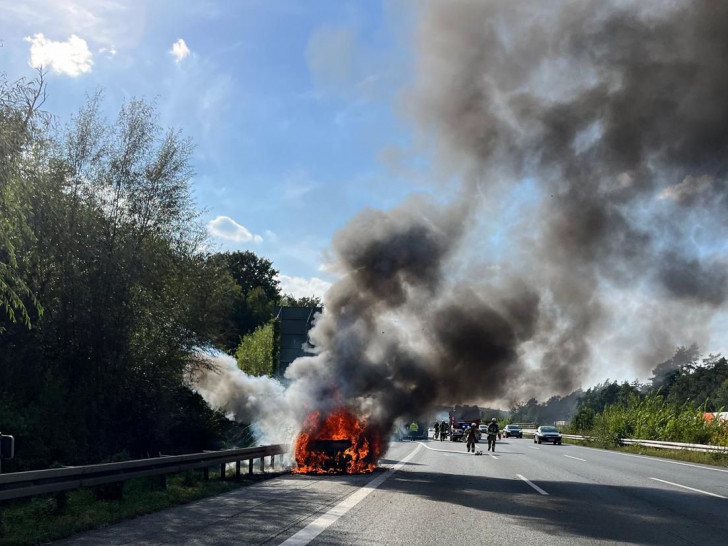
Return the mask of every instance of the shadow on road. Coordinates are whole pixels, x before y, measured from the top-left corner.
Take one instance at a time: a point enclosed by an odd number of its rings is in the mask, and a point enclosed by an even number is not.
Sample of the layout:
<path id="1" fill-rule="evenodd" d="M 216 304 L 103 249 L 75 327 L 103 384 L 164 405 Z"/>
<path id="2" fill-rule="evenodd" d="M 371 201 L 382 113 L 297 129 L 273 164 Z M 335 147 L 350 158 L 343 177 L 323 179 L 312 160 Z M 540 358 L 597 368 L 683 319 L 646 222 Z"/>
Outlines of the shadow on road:
<path id="1" fill-rule="evenodd" d="M 727 501 L 697 494 L 641 487 L 628 487 L 572 482 L 537 482 L 550 495 L 542 496 L 519 478 L 509 479 L 479 476 L 434 473 L 418 471 L 400 471 L 382 484 L 381 489 L 459 505 L 484 512 L 512 516 L 512 523 L 558 536 L 581 537 L 649 544 L 668 544 L 684 542 L 696 544 L 716 544 L 719 536 L 728 537 L 728 520 L 726 516 Z"/>

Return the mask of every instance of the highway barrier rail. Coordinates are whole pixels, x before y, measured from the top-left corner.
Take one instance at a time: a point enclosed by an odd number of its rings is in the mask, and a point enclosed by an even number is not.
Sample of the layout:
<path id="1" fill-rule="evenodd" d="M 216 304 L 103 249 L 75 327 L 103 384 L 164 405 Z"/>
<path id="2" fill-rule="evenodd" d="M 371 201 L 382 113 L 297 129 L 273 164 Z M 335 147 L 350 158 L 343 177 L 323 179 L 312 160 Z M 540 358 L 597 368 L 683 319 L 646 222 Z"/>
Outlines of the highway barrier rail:
<path id="1" fill-rule="evenodd" d="M 686 450 L 705 452 L 720 453 L 728 454 L 728 446 L 716 446 L 712 445 L 672 442 L 651 440 L 623 438 L 619 439 L 620 445 L 638 445 L 661 449 Z M 563 439 L 569 439 L 585 441 L 593 440 L 595 437 L 576 435 L 562 434 Z M 537 430 L 534 429 L 523 429 L 523 434 L 533 436 Z"/>
<path id="2" fill-rule="evenodd" d="M 628 439 L 624 438 L 620 440 L 621 445 L 638 445 L 662 449 L 667 449 L 688 450 L 706 452 L 728 453 L 728 447 L 724 446 L 719 446 L 700 444 L 683 443 L 635 439 Z"/>
<path id="3" fill-rule="evenodd" d="M 5 501 L 47 494 L 61 494 L 68 491 L 86 487 L 94 487 L 123 482 L 134 478 L 156 476 L 163 476 L 193 469 L 203 469 L 206 478 L 210 467 L 220 466 L 221 479 L 225 479 L 226 464 L 236 463 L 235 475 L 239 477 L 241 470 L 241 461 L 248 461 L 248 473 L 253 474 L 254 460 L 260 459 L 260 471 L 264 470 L 265 457 L 270 457 L 270 465 L 274 466 L 276 455 L 282 455 L 289 450 L 287 445 L 268 445 L 256 447 L 205 452 L 172 456 L 162 456 L 153 458 L 112 463 L 0 474 L 0 501 Z"/>

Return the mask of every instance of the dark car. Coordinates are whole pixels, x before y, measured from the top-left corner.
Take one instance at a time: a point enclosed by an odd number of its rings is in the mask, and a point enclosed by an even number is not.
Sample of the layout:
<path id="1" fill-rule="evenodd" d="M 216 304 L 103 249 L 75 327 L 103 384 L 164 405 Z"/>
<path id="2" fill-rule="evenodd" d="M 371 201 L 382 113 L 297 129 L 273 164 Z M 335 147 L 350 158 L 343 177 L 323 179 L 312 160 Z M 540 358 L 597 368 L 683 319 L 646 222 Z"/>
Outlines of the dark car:
<path id="1" fill-rule="evenodd" d="M 534 437 L 534 443 L 540 444 L 544 442 L 551 442 L 560 446 L 562 442 L 562 436 L 556 427 L 552 426 L 539 426 L 536 431 Z"/>
<path id="2" fill-rule="evenodd" d="M 509 424 L 504 427 L 503 431 L 503 435 L 507 438 L 511 437 L 522 438 L 523 434 L 522 430 L 519 425 Z"/>

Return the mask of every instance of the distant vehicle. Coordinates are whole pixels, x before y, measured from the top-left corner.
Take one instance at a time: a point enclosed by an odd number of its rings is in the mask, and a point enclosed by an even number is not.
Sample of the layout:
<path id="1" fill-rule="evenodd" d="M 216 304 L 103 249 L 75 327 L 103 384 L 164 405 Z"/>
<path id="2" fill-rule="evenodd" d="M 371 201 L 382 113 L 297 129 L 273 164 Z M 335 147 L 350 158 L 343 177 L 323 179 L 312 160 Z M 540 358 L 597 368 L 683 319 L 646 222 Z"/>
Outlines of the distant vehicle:
<path id="1" fill-rule="evenodd" d="M 407 432 L 407 437 L 411 440 L 425 440 L 429 438 L 428 430 L 428 426 L 427 422 L 415 420 L 413 420 L 406 426 Z"/>
<path id="2" fill-rule="evenodd" d="M 476 423 L 477 428 L 480 424 L 480 409 L 476 406 L 463 406 L 455 405 L 449 414 L 450 420 L 449 426 L 451 433 L 450 437 L 451 441 L 462 441 L 464 437 L 464 431 L 471 426 L 472 423 Z M 482 435 L 479 428 L 476 433 L 476 442 L 480 441 Z"/>
<path id="3" fill-rule="evenodd" d="M 513 424 L 509 424 L 504 427 L 503 433 L 506 438 L 512 437 L 523 438 L 523 433 L 521 427 L 518 425 Z"/>
<path id="4" fill-rule="evenodd" d="M 483 434 L 487 434 L 487 425 L 482 424 L 478 426 L 481 437 Z"/>
<path id="5" fill-rule="evenodd" d="M 556 427 L 552 426 L 539 426 L 536 431 L 534 437 L 534 443 L 551 442 L 560 446 L 562 442 L 562 436 Z"/>

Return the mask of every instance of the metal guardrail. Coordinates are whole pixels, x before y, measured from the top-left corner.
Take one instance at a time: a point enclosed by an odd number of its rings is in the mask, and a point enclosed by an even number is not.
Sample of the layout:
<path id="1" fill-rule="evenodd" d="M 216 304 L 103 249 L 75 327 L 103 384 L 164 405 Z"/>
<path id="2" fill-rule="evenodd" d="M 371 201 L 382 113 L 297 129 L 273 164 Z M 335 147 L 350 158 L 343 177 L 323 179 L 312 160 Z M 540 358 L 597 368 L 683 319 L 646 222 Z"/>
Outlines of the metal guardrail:
<path id="1" fill-rule="evenodd" d="M 724 446 L 718 446 L 703 444 L 697 444 L 673 442 L 624 438 L 619 440 L 621 445 L 639 445 L 661 449 L 689 450 L 710 453 L 715 452 L 728 454 L 728 447 Z M 585 441 L 591 440 L 595 437 L 587 436 L 562 434 L 563 439 L 571 439 Z M 523 434 L 534 435 L 535 429 L 523 429 Z"/>
<path id="2" fill-rule="evenodd" d="M 646 447 L 650 447 L 664 449 L 668 449 L 687 450 L 705 452 L 715 452 L 728 454 L 728 447 L 724 446 L 717 446 L 701 444 L 696 444 L 658 441 L 635 439 L 621 439 L 620 442 L 623 445 L 641 445 Z"/>
<path id="3" fill-rule="evenodd" d="M 254 459 L 260 459 L 260 469 L 264 471 L 264 458 L 270 456 L 273 467 L 275 455 L 281 455 L 289 450 L 287 445 L 269 445 L 257 447 L 225 450 L 154 458 L 74 467 L 0 474 L 0 501 L 12 500 L 45 494 L 64 492 L 81 488 L 121 482 L 135 478 L 166 475 L 188 470 L 202 468 L 206 470 L 213 466 L 220 465 L 222 478 L 225 478 L 225 464 L 236 462 L 236 475 L 240 475 L 240 462 L 247 460 L 249 464 L 248 472 L 253 473 Z"/>

